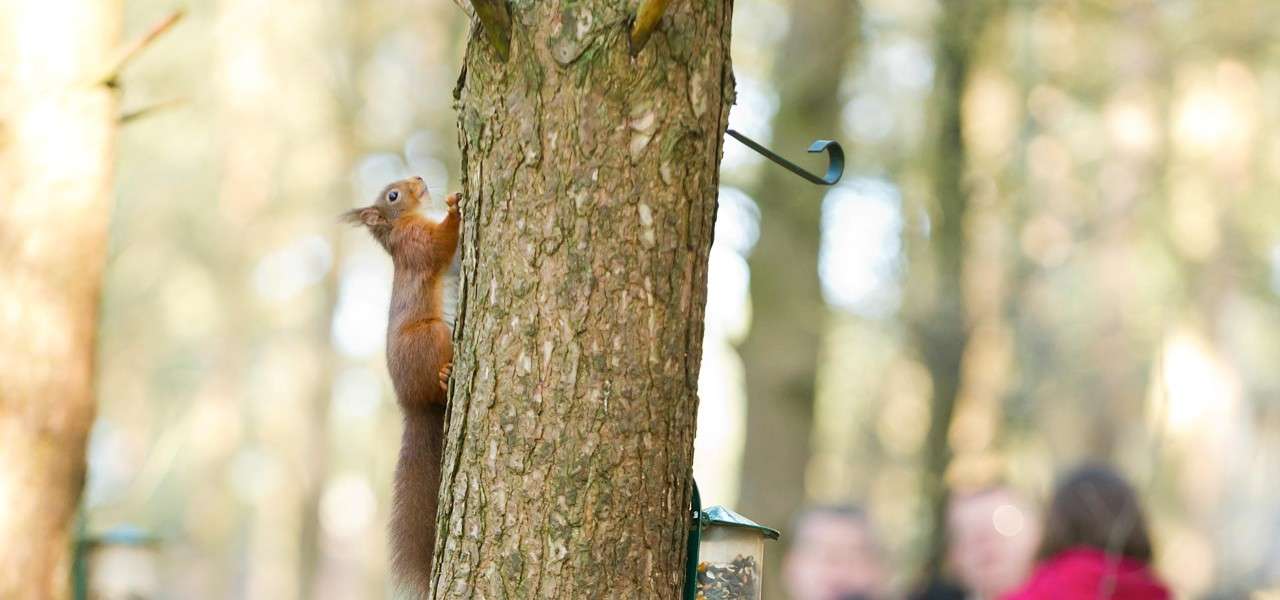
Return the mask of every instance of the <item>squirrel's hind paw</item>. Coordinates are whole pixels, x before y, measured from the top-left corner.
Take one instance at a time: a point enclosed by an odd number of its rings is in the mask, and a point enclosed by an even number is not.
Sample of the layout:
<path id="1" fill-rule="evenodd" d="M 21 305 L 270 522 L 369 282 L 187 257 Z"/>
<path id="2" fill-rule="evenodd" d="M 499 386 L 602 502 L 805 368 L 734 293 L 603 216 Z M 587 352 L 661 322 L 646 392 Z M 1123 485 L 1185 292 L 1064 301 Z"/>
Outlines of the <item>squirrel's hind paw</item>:
<path id="1" fill-rule="evenodd" d="M 440 369 L 438 375 L 440 388 L 447 392 L 453 366 L 452 365 L 452 361 L 443 365 Z"/>

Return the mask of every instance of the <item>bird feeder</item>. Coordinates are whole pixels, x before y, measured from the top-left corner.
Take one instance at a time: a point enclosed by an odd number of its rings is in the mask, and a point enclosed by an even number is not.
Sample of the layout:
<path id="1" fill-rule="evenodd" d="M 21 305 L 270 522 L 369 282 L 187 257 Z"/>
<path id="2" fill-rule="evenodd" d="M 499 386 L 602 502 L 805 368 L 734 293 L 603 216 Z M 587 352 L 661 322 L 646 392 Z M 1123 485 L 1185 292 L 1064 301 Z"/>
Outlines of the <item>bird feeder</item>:
<path id="1" fill-rule="evenodd" d="M 700 507 L 700 497 L 694 484 L 694 510 L 688 548 L 689 556 L 687 567 L 685 593 L 686 600 L 761 600 L 765 539 L 776 540 L 780 535 L 778 531 L 761 525 L 722 506 L 714 506 L 702 511 Z"/>

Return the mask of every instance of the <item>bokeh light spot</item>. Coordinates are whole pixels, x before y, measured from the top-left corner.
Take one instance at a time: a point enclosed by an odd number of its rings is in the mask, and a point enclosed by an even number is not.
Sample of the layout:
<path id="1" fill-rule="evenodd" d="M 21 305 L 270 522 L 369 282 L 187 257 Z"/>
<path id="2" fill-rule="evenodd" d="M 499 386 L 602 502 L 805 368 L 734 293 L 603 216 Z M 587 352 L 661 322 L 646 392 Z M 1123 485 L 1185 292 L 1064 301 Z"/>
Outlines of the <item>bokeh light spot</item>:
<path id="1" fill-rule="evenodd" d="M 1025 518 L 1022 512 L 1015 506 L 1008 504 L 1002 504 L 993 511 L 992 518 L 992 522 L 996 531 L 1002 535 L 1008 537 L 1012 537 L 1020 534 L 1025 526 Z"/>

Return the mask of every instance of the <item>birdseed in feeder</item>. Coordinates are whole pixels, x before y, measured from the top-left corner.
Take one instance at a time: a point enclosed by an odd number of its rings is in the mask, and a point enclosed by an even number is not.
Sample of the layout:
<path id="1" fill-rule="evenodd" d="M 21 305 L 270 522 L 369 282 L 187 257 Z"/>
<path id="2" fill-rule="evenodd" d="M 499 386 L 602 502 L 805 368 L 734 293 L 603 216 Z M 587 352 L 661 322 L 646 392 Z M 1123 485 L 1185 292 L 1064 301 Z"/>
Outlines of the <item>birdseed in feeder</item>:
<path id="1" fill-rule="evenodd" d="M 702 562 L 698 565 L 697 588 L 697 600 L 754 600 L 760 598 L 760 569 L 755 557 L 738 555 L 729 563 L 714 563 Z"/>

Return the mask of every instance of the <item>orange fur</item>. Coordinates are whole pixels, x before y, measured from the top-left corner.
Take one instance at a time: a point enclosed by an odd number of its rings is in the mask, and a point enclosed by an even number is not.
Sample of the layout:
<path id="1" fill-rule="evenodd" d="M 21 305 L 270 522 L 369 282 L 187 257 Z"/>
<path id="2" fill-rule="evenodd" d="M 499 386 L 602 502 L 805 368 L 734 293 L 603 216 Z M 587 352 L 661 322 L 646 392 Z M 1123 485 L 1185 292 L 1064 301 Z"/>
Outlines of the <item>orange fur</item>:
<path id="1" fill-rule="evenodd" d="M 395 475 L 390 531 L 393 570 L 400 583 L 416 596 L 426 596 L 432 565 L 436 534 L 436 519 L 447 396 L 447 380 L 452 368 L 451 330 L 443 320 L 442 279 L 456 252 L 460 219 L 458 209 L 459 193 L 448 197 L 449 214 L 438 224 L 415 212 L 428 193 L 420 177 L 393 182 L 383 190 L 373 205 L 346 213 L 346 220 L 364 225 L 393 258 L 394 271 L 386 350 L 389 371 L 404 418 L 404 430 Z"/>

